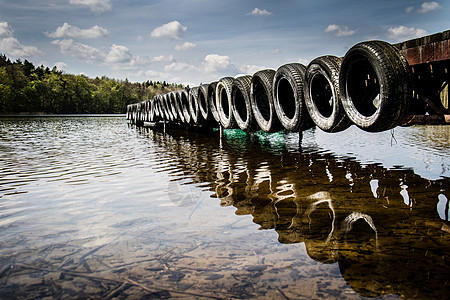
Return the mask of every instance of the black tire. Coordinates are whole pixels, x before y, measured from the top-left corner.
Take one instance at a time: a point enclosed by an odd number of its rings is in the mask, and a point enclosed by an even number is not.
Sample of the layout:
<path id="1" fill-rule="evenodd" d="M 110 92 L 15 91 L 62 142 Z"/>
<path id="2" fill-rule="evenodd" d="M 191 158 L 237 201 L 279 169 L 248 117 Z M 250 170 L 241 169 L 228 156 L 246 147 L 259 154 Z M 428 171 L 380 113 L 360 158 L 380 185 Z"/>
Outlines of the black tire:
<path id="1" fill-rule="evenodd" d="M 154 106 L 154 100 L 153 98 L 149 100 L 149 122 L 153 122 L 155 121 Z"/>
<path id="2" fill-rule="evenodd" d="M 155 105 L 155 113 L 159 120 L 163 119 L 163 114 L 161 106 L 159 94 L 154 97 Z"/>
<path id="3" fill-rule="evenodd" d="M 147 100 L 145 100 L 144 103 L 145 103 L 145 107 L 144 120 L 147 122 L 149 122 L 150 116 L 150 102 Z"/>
<path id="4" fill-rule="evenodd" d="M 169 103 L 170 101 L 171 111 L 173 116 L 173 120 L 174 122 L 180 119 L 179 118 L 179 117 L 176 104 L 176 96 L 174 92 L 170 92 L 169 94 L 168 92 Z"/>
<path id="5" fill-rule="evenodd" d="M 192 120 L 189 110 L 189 91 L 185 89 L 180 91 L 180 99 L 181 103 L 180 110 L 183 115 L 185 123 L 190 124 Z"/>
<path id="6" fill-rule="evenodd" d="M 321 129 L 326 132 L 337 132 L 345 130 L 352 124 L 346 114 L 342 104 L 339 89 L 339 72 L 342 59 L 335 56 L 322 56 L 311 61 L 306 70 L 305 77 L 305 103 L 310 116 L 314 123 Z"/>
<path id="7" fill-rule="evenodd" d="M 172 106 L 171 106 L 169 94 L 164 94 L 163 96 L 165 105 L 166 107 L 166 111 L 168 116 L 168 120 L 171 122 L 174 121 L 174 117 L 172 111 Z"/>
<path id="8" fill-rule="evenodd" d="M 178 117 L 181 123 L 185 123 L 185 118 L 183 112 L 182 103 L 181 99 L 183 91 L 181 90 L 177 90 L 175 94 L 176 98 L 176 102 L 175 103 Z"/>
<path id="9" fill-rule="evenodd" d="M 160 107 L 162 114 L 163 120 L 165 121 L 169 121 L 169 116 L 166 101 L 166 100 L 163 94 L 159 95 L 159 99 Z"/>
<path id="10" fill-rule="evenodd" d="M 209 105 L 209 109 L 212 116 L 215 121 L 219 126 L 220 124 L 220 118 L 217 110 L 216 101 L 216 89 L 218 82 L 213 82 L 209 84 L 208 89 L 207 95 L 207 100 Z"/>
<path id="11" fill-rule="evenodd" d="M 369 41 L 357 44 L 347 51 L 343 59 L 340 72 L 340 91 L 344 108 L 348 116 L 357 126 L 366 131 L 377 132 L 391 129 L 401 124 L 407 113 L 412 95 L 411 75 L 409 66 L 406 60 L 393 45 L 382 41 Z"/>
<path id="12" fill-rule="evenodd" d="M 238 127 L 242 130 L 248 132 L 254 130 L 257 126 L 253 116 L 251 105 L 251 84 L 252 76 L 240 76 L 234 80 L 232 88 L 231 106 L 232 112 Z"/>
<path id="13" fill-rule="evenodd" d="M 231 98 L 232 96 L 232 89 L 234 78 L 230 77 L 223 77 L 218 83 L 216 87 L 216 106 L 220 121 L 223 128 L 227 129 L 236 128 L 236 122 L 233 115 L 232 110 Z"/>
<path id="14" fill-rule="evenodd" d="M 306 68 L 304 65 L 297 63 L 290 63 L 279 67 L 274 76 L 273 91 L 273 95 L 275 111 L 282 126 L 289 131 L 297 131 L 300 129 L 308 129 L 303 126 L 310 120 L 304 101 L 304 81 Z"/>
<path id="15" fill-rule="evenodd" d="M 212 116 L 210 113 L 209 105 L 208 100 L 208 90 L 209 84 L 204 84 L 199 87 L 198 95 L 199 111 L 201 115 L 202 120 L 209 122 Z"/>
<path id="16" fill-rule="evenodd" d="M 126 116 L 126 120 L 130 120 L 131 118 L 131 110 L 132 106 L 131 105 L 127 105 Z"/>
<path id="17" fill-rule="evenodd" d="M 141 102 L 140 101 L 137 105 L 137 113 L 136 126 L 142 126 L 143 124 L 143 103 Z"/>
<path id="18" fill-rule="evenodd" d="M 251 87 L 251 96 L 252 110 L 254 117 L 260 128 L 262 130 L 266 132 L 275 132 L 281 130 L 282 126 L 277 117 L 274 106 L 273 93 L 273 82 L 275 73 L 275 70 L 268 69 L 266 70 L 262 70 L 255 73 L 252 78 Z"/>
<path id="19" fill-rule="evenodd" d="M 189 111 L 191 116 L 192 122 L 192 123 L 197 124 L 199 124 L 201 119 L 200 116 L 198 98 L 199 87 L 194 87 L 189 90 Z"/>
<path id="20" fill-rule="evenodd" d="M 129 114 L 128 118 L 129 116 L 130 123 L 134 123 L 134 118 L 135 104 L 131 104 L 129 105 L 130 109 Z"/>
<path id="21" fill-rule="evenodd" d="M 158 105 L 160 113 L 160 116 L 162 120 L 166 120 L 167 118 L 166 112 L 165 109 L 164 101 L 162 95 L 158 95 L 157 98 L 158 96 Z"/>

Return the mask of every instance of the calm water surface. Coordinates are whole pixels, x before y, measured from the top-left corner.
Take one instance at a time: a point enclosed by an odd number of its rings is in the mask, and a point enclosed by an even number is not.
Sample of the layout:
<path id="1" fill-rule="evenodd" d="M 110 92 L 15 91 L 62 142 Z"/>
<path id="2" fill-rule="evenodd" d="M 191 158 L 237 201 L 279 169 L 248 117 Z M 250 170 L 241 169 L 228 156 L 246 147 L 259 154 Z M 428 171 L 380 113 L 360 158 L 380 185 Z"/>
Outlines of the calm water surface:
<path id="1" fill-rule="evenodd" d="M 103 299 L 202 298 L 222 299 L 235 298 L 303 299 L 318 298 L 357 299 L 369 297 L 398 298 L 445 299 L 450 293 L 450 225 L 449 221 L 450 179 L 450 127 L 419 126 L 376 134 L 365 133 L 353 127 L 339 134 L 326 134 L 317 129 L 306 131 L 300 147 L 297 134 L 246 134 L 237 130 L 225 131 L 222 140 L 217 132 L 189 132 L 177 129 L 139 128 L 128 125 L 123 117 L 42 117 L 38 118 L 0 118 L 0 298 L 99 298 Z"/>

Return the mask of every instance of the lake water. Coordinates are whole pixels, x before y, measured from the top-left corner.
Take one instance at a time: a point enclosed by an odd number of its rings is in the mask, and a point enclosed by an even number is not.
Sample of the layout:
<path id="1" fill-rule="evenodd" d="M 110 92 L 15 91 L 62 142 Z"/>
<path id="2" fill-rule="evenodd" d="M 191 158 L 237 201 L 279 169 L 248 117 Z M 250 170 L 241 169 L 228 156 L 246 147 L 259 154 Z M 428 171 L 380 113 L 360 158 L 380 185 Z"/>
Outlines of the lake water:
<path id="1" fill-rule="evenodd" d="M 199 132 L 170 128 L 138 128 L 128 125 L 124 117 L 38 117 L 34 118 L 0 118 L 0 299 L 59 298 L 143 299 L 162 298 L 227 299 L 231 298 L 298 299 L 324 298 L 339 299 L 360 299 L 366 297 L 436 299 L 446 299 L 450 291 L 450 234 L 449 211 L 450 189 L 450 126 L 416 126 L 372 135 L 353 127 L 341 133 L 329 134 L 313 129 L 306 131 L 300 144 L 298 133 L 246 134 L 238 130 L 225 130 L 221 139 L 218 131 Z"/>

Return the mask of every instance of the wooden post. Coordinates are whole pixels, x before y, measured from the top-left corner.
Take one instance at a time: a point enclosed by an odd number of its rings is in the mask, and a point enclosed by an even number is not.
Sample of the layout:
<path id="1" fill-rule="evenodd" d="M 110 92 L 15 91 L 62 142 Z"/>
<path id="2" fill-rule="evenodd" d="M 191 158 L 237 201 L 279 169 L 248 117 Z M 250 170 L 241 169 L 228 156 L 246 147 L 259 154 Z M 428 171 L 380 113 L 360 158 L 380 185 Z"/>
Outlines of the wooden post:
<path id="1" fill-rule="evenodd" d="M 222 150 L 223 143 L 222 145 L 223 133 L 223 129 L 222 125 L 219 125 L 219 129 L 220 143 L 219 145 Z"/>
<path id="2" fill-rule="evenodd" d="M 301 153 L 302 149 L 302 144 L 303 136 L 303 132 L 300 127 L 299 134 L 299 149 Z"/>

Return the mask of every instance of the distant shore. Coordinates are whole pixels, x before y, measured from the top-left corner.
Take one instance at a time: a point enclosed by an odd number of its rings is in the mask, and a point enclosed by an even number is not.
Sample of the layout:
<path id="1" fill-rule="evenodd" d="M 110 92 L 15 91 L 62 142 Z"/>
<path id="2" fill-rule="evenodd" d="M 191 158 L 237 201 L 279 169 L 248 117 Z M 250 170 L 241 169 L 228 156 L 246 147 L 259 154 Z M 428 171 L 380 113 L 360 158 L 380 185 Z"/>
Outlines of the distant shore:
<path id="1" fill-rule="evenodd" d="M 21 113 L 0 114 L 0 117 L 4 118 L 5 117 L 124 117 L 127 115 L 125 114 L 58 114 L 38 113 L 30 113 L 24 112 L 22 113 Z"/>

